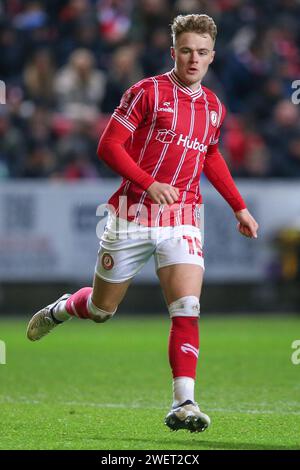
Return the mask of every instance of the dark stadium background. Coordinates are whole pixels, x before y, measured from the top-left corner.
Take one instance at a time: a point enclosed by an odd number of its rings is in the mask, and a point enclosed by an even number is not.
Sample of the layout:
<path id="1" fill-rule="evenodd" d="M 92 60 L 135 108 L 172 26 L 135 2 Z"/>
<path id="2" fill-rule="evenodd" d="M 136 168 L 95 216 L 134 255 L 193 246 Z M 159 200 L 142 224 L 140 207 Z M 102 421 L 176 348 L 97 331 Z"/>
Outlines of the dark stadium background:
<path id="1" fill-rule="evenodd" d="M 265 250 L 272 249 L 272 262 L 263 267 L 263 276 L 239 279 L 226 276 L 226 269 L 209 275 L 209 268 L 218 256 L 217 263 L 228 251 L 209 244 L 212 231 L 216 230 L 215 219 L 210 219 L 210 211 L 215 213 L 208 204 L 205 216 L 208 222 L 206 230 L 208 275 L 202 295 L 202 311 L 229 312 L 297 312 L 299 308 L 300 249 L 299 216 L 300 141 L 299 103 L 293 102 L 293 83 L 300 78 L 300 3 L 296 0 L 253 1 L 225 0 L 206 1 L 188 0 L 66 0 L 28 1 L 10 0 L 0 2 L 0 77 L 6 88 L 6 104 L 0 104 L 0 187 L 2 198 L 0 205 L 0 246 L 0 263 L 2 267 L 0 278 L 0 314 L 21 313 L 28 315 L 64 291 L 74 291 L 80 286 L 90 284 L 95 262 L 90 263 L 90 275 L 77 280 L 46 278 L 54 269 L 50 262 L 44 266 L 43 279 L 33 276 L 25 256 L 22 266 L 15 265 L 10 278 L 6 275 L 12 262 L 6 248 L 7 239 L 14 236 L 15 226 L 26 239 L 26 224 L 30 223 L 33 209 L 20 192 L 22 184 L 50 186 L 57 184 L 75 188 L 80 185 L 99 184 L 99 195 L 106 183 L 117 184 L 118 179 L 96 156 L 97 143 L 103 129 L 125 90 L 143 77 L 166 72 L 171 68 L 169 23 L 177 13 L 207 13 L 215 18 L 218 28 L 215 60 L 204 82 L 216 92 L 226 105 L 228 112 L 222 135 L 223 154 L 240 188 L 259 188 L 252 209 L 263 230 L 268 230 L 271 218 L 261 216 L 260 205 L 267 187 L 269 197 L 283 202 L 279 207 L 277 202 L 271 209 L 278 220 L 276 227 L 269 230 L 257 262 L 262 264 Z M 120 311 L 153 313 L 165 311 L 162 295 L 153 276 L 132 285 Z M 235 262 L 244 273 L 256 252 L 252 241 L 240 242 L 234 231 L 235 220 L 215 194 L 213 204 L 221 205 L 226 213 L 226 226 L 230 225 L 231 252 L 227 266 L 238 248 Z M 87 206 L 89 230 L 94 234 L 97 220 L 92 209 Z M 59 219 L 53 231 L 58 230 L 63 241 L 65 234 Z M 78 87 L 76 80 L 79 73 L 85 76 L 85 85 Z M 294 206 L 287 220 L 283 217 L 290 201 Z M 244 248 L 249 251 L 247 260 L 240 256 Z M 15 187 L 5 196 L 6 184 Z M 290 189 L 286 200 L 286 187 Z M 97 251 L 93 246 L 94 260 Z"/>

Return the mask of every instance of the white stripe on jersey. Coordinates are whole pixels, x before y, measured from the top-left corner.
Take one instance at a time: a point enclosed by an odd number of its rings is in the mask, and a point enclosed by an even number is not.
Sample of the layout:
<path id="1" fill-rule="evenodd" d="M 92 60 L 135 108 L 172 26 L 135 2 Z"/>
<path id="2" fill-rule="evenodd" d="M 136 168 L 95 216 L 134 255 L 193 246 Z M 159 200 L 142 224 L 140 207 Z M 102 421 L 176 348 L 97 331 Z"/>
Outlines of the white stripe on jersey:
<path id="1" fill-rule="evenodd" d="M 205 142 L 205 140 L 206 140 L 209 128 L 209 107 L 206 93 L 204 91 L 203 96 L 205 102 L 206 118 L 206 125 L 204 135 L 202 141 Z"/>
<path id="2" fill-rule="evenodd" d="M 172 123 L 171 130 L 174 131 L 176 127 L 177 122 L 178 110 L 178 101 L 177 90 L 176 86 L 173 86 L 174 106 L 174 110 Z M 154 178 L 155 177 L 163 161 L 170 144 L 165 144 L 158 161 L 154 169 L 151 174 Z M 135 222 L 138 221 L 140 209 L 143 204 L 147 194 L 145 190 L 141 196 L 137 210 L 137 214 L 135 218 Z"/>
<path id="3" fill-rule="evenodd" d="M 170 184 L 171 184 L 173 187 L 175 183 L 182 167 L 188 148 L 186 147 L 183 152 L 177 168 L 175 173 Z M 191 120 L 189 132 L 188 139 L 191 139 L 194 130 L 195 116 L 195 99 L 192 99 L 191 104 Z M 162 206 L 159 211 L 156 220 L 156 224 L 159 225 L 159 220 L 165 207 L 163 206 Z"/>
<path id="4" fill-rule="evenodd" d="M 145 89 L 141 89 L 132 102 L 129 107 L 125 116 L 125 117 L 120 113 L 118 109 L 113 113 L 112 117 L 115 119 L 125 127 L 132 132 L 136 131 L 136 126 L 131 122 L 129 120 L 130 114 L 131 114 L 134 107 L 143 94 Z"/>
<path id="5" fill-rule="evenodd" d="M 186 199 L 187 193 L 189 191 L 193 181 L 195 178 L 197 174 L 199 165 L 200 157 L 200 152 L 199 151 L 196 157 L 196 162 L 193 174 L 189 181 L 182 197 L 182 200 L 180 204 L 180 210 L 182 210 Z"/>
<path id="6" fill-rule="evenodd" d="M 170 184 L 174 185 L 177 179 L 185 159 L 186 154 L 188 150 L 188 147 L 186 146 L 182 154 L 179 164 Z M 189 132 L 188 136 L 188 140 L 190 140 L 192 136 L 194 130 L 195 116 L 195 104 L 193 99 L 191 102 L 191 120 Z"/>
<path id="7" fill-rule="evenodd" d="M 116 112 L 114 112 L 112 116 L 115 119 L 121 124 L 129 130 L 129 131 L 134 132 L 136 128 L 135 128 L 133 124 L 126 120 L 124 118 L 121 114 L 119 114 Z"/>
<path id="8" fill-rule="evenodd" d="M 158 84 L 157 80 L 153 77 L 152 79 L 154 83 L 154 88 L 155 104 L 154 109 L 151 126 L 148 133 L 145 143 L 141 151 L 139 159 L 137 163 L 140 167 L 140 164 L 144 156 L 147 147 L 149 143 L 153 133 L 155 127 L 157 115 L 158 101 Z M 125 196 L 127 194 L 131 181 L 128 180 L 125 186 L 123 191 L 122 196 Z M 122 207 L 123 202 L 123 198 L 121 204 L 117 209 L 116 214 L 118 215 Z M 136 216 L 134 220 L 135 222 L 136 220 Z"/>
<path id="9" fill-rule="evenodd" d="M 215 97 L 217 101 L 219 108 L 218 125 L 217 123 L 218 128 L 220 125 L 222 114 L 222 105 L 218 97 L 215 94 Z"/>
<path id="10" fill-rule="evenodd" d="M 216 95 L 214 95 L 218 104 L 219 110 L 218 117 L 217 128 L 219 128 L 221 120 L 222 114 L 222 105 L 219 99 Z M 215 139 L 215 133 L 210 143 L 211 144 L 213 145 L 218 143 L 219 139 Z"/>
<path id="11" fill-rule="evenodd" d="M 132 102 L 128 109 L 125 117 L 128 119 L 131 113 L 133 108 L 140 98 L 144 92 L 144 89 L 141 89 L 137 95 Z"/>
<path id="12" fill-rule="evenodd" d="M 179 174 L 186 156 L 188 150 L 187 146 L 183 152 L 179 163 L 175 173 L 170 184 L 174 186 Z M 188 138 L 190 140 L 194 130 L 195 116 L 195 109 L 194 98 L 191 102 L 191 120 Z M 182 208 L 182 204 L 180 204 L 180 209 Z M 179 217 L 179 212 L 178 214 L 178 219 Z"/>
<path id="13" fill-rule="evenodd" d="M 158 91 L 158 84 L 157 80 L 153 77 L 152 79 L 154 83 L 155 99 L 154 111 L 153 114 L 151 126 L 145 142 L 145 144 L 141 151 L 141 153 L 138 162 L 139 166 L 144 156 L 145 152 L 153 133 L 155 127 L 157 115 L 158 101 L 159 92 Z"/>
<path id="14" fill-rule="evenodd" d="M 189 190 L 193 181 L 197 174 L 200 158 L 200 153 L 202 152 L 199 152 L 196 157 L 197 159 L 194 172 L 183 194 L 182 199 L 180 206 L 180 210 L 182 210 L 184 204 L 186 199 L 187 193 Z M 209 127 L 209 118 L 210 120 L 209 114 L 209 110 L 207 96 L 205 92 L 203 90 L 203 96 L 205 103 L 206 119 L 206 123 L 203 137 L 202 142 L 205 142 L 208 133 Z"/>
<path id="15" fill-rule="evenodd" d="M 173 88 L 174 104 L 174 112 L 171 130 L 175 130 L 177 124 L 178 112 L 178 102 L 179 104 L 178 97 L 177 86 L 174 86 Z M 159 221 L 166 206 L 165 205 L 161 205 L 158 212 L 155 222 L 155 226 L 159 226 Z"/>

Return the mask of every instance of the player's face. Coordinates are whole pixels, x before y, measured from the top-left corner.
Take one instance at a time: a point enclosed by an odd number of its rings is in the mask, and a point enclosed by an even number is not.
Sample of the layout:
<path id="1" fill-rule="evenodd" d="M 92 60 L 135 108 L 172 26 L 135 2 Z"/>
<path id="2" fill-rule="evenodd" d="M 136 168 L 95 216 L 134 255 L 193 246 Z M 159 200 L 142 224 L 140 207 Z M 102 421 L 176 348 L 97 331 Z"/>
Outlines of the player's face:
<path id="1" fill-rule="evenodd" d="M 176 41 L 175 46 L 171 48 L 171 55 L 175 62 L 175 72 L 181 81 L 192 89 L 197 89 L 201 81 L 205 75 L 211 62 L 213 61 L 215 53 L 213 49 L 215 44 L 209 34 L 200 34 L 192 32 L 186 32 L 181 34 L 180 34 Z"/>

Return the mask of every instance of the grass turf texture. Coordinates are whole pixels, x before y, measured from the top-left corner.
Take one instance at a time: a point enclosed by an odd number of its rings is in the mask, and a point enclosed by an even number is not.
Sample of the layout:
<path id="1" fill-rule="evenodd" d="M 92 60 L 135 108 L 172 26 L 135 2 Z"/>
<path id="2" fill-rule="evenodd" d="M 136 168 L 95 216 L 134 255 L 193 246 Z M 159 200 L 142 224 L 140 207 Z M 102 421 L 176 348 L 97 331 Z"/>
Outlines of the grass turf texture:
<path id="1" fill-rule="evenodd" d="M 0 321 L 0 339 L 5 341 L 7 349 L 7 365 L 0 365 L 0 449 L 143 449 L 147 450 L 254 449 L 300 449 L 300 367 L 291 363 L 291 343 L 300 337 L 300 318 L 290 317 L 207 317 L 200 319 L 201 343 L 196 396 L 201 408 L 212 417 L 212 427 L 203 433 L 191 434 L 183 430 L 173 433 L 162 423 L 169 409 L 171 398 L 171 379 L 167 355 L 167 342 L 169 322 L 166 318 L 124 318 L 120 316 L 103 325 L 73 320 L 59 328 L 39 342 L 31 343 L 25 338 L 26 320 Z"/>

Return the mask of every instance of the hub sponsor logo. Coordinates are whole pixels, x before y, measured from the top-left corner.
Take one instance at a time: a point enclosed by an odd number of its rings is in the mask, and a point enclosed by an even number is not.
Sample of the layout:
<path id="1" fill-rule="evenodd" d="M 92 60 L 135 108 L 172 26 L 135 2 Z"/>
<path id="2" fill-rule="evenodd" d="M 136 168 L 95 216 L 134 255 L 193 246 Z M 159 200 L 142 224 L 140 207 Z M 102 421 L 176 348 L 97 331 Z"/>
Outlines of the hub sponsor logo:
<path id="1" fill-rule="evenodd" d="M 207 150 L 207 145 L 204 144 L 198 141 L 198 139 L 196 138 L 192 140 L 182 134 L 181 133 L 177 139 L 177 141 L 175 140 L 176 145 L 181 145 L 185 148 L 190 149 L 197 150 L 201 152 L 206 152 Z M 169 144 L 172 143 L 177 135 L 174 131 L 165 129 L 161 129 L 157 131 L 156 140 L 157 140 L 165 144 Z"/>
<path id="2" fill-rule="evenodd" d="M 206 152 L 207 150 L 207 145 L 203 145 L 205 144 L 199 142 L 197 138 L 193 140 L 189 139 L 187 136 L 185 137 L 181 134 L 178 139 L 177 144 L 177 145 L 181 145 L 185 148 L 191 149 L 198 150 L 201 152 Z"/>

